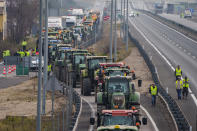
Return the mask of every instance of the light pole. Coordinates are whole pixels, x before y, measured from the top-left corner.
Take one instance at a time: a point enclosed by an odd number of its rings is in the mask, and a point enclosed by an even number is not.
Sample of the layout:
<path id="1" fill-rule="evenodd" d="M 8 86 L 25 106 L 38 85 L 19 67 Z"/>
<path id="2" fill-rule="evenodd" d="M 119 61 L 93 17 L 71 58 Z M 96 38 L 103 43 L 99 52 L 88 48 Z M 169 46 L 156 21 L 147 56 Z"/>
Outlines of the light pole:
<path id="1" fill-rule="evenodd" d="M 41 95 L 42 79 L 42 14 L 43 16 L 42 0 L 40 0 L 40 14 L 39 18 L 40 22 L 39 27 L 40 28 L 39 33 L 39 63 L 38 78 L 38 87 L 37 102 L 37 116 L 36 125 L 37 123 L 36 127 L 36 131 L 41 131 Z"/>
<path id="2" fill-rule="evenodd" d="M 125 4 L 125 0 L 123 0 L 124 4 L 123 15 L 124 15 L 123 20 L 124 18 L 123 23 L 123 36 L 124 34 L 123 39 L 125 43 L 125 37 L 126 33 L 125 28 L 126 28 L 125 23 L 125 13 L 126 15 L 125 9 L 126 5 Z"/>
<path id="3" fill-rule="evenodd" d="M 126 22 L 126 51 L 128 51 L 128 0 L 127 1 L 127 9 Z"/>
<path id="4" fill-rule="evenodd" d="M 115 0 L 115 10 L 114 8 L 115 12 L 115 19 L 114 32 L 114 60 L 116 63 L 117 59 L 117 23 L 116 25 L 117 21 L 117 11 L 116 13 L 117 9 L 117 0 Z"/>
<path id="5" fill-rule="evenodd" d="M 112 62 L 112 55 L 113 51 L 112 51 L 113 37 L 113 0 L 111 0 L 111 18 L 110 25 L 111 23 L 110 32 L 110 58 Z"/>
<path id="6" fill-rule="evenodd" d="M 122 38 L 122 0 L 120 1 L 121 3 L 121 15 L 120 24 L 121 22 L 120 27 L 120 38 Z"/>
<path id="7" fill-rule="evenodd" d="M 46 96 L 46 87 L 48 80 L 48 0 L 45 0 L 45 39 L 44 54 L 44 83 L 43 90 L 43 94 L 42 98 L 43 96 L 42 105 L 42 114 L 45 114 L 45 110 Z"/>

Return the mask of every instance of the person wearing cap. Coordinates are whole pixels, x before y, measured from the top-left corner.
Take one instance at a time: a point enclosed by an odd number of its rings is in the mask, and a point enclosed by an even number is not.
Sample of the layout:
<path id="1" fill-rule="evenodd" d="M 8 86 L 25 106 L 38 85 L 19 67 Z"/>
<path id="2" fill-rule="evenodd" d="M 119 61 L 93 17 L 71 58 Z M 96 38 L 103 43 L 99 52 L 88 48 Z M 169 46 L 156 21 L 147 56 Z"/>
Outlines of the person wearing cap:
<path id="1" fill-rule="evenodd" d="M 152 105 L 155 106 L 156 104 L 156 97 L 158 93 L 158 90 L 156 85 L 155 84 L 151 84 L 149 90 L 150 93 L 152 97 Z"/>
<path id="2" fill-rule="evenodd" d="M 185 78 L 183 80 L 183 92 L 182 90 L 183 100 L 184 98 L 185 96 L 187 99 L 188 93 L 189 84 L 189 80 L 186 75 Z"/>
<path id="3" fill-rule="evenodd" d="M 182 71 L 179 64 L 175 70 L 176 81 L 177 80 L 179 79 L 177 78 L 181 78 L 182 74 Z"/>
<path id="4" fill-rule="evenodd" d="M 183 82 L 180 77 L 179 79 L 178 77 L 178 80 L 176 80 L 176 88 L 177 92 L 178 100 L 181 100 L 181 94 L 183 86 Z"/>

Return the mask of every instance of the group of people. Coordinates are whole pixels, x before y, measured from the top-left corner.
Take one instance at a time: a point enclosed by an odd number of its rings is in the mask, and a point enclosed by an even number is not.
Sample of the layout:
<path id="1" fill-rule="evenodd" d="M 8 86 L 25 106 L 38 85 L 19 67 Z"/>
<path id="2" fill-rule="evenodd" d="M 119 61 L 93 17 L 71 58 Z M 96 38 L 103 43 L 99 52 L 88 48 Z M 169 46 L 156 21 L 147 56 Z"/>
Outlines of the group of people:
<path id="1" fill-rule="evenodd" d="M 189 90 L 189 80 L 187 76 L 184 77 L 184 79 L 182 79 L 182 71 L 180 67 L 180 65 L 178 65 L 175 71 L 176 81 L 176 88 L 178 99 L 179 100 L 181 100 L 183 97 L 183 99 L 187 99 L 188 94 Z M 149 93 L 151 94 L 152 98 L 152 105 L 155 106 L 156 104 L 156 97 L 158 93 L 158 89 L 156 85 L 155 84 L 151 84 L 149 88 Z"/>
<path id="2" fill-rule="evenodd" d="M 175 71 L 176 81 L 176 88 L 177 92 L 178 100 L 182 100 L 181 99 L 183 95 L 183 99 L 186 98 L 187 98 L 189 90 L 189 80 L 187 76 L 186 75 L 184 79 L 182 79 L 182 71 L 180 67 L 180 65 L 178 65 Z"/>

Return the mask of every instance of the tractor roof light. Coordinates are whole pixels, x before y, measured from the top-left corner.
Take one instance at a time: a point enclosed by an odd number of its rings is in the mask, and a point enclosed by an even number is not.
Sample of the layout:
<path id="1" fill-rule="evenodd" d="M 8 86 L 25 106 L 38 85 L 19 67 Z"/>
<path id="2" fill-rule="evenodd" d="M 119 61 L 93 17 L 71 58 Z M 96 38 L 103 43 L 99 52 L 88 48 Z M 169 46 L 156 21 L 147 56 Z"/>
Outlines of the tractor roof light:
<path id="1" fill-rule="evenodd" d="M 120 125 L 115 125 L 114 128 L 116 129 L 120 129 Z"/>

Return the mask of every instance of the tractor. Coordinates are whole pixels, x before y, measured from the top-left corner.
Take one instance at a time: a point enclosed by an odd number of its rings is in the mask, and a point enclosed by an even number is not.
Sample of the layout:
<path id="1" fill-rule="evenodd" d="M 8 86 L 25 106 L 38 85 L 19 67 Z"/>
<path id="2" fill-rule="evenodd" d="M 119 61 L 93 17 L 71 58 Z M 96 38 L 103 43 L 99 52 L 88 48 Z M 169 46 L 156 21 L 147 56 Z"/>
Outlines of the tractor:
<path id="1" fill-rule="evenodd" d="M 97 131 L 117 131 L 115 130 L 122 131 L 139 131 L 139 129 L 141 125 L 141 120 L 135 116 L 137 115 L 138 117 L 138 110 L 132 109 L 134 110 L 103 110 L 101 114 L 97 120 Z M 147 118 L 145 117 L 143 117 L 142 120 L 143 125 L 146 125 L 147 123 Z M 90 124 L 94 124 L 94 118 L 90 118 Z"/>
<path id="2" fill-rule="evenodd" d="M 68 74 L 73 71 L 75 70 L 72 70 L 76 67 L 72 64 L 75 63 L 75 59 L 77 58 L 73 57 L 75 53 L 77 55 L 78 54 L 79 56 L 80 52 L 82 54 L 86 54 L 91 55 L 89 54 L 88 54 L 88 50 L 74 49 L 70 49 L 72 50 L 67 50 L 65 53 L 65 57 L 64 61 L 66 78 L 65 80 L 67 80 L 72 76 Z M 81 69 L 83 65 L 84 67 L 84 64 L 80 64 L 81 68 L 80 66 Z M 82 63 L 84 63 L 83 61 Z"/>
<path id="3" fill-rule="evenodd" d="M 96 91 L 95 89 L 95 93 L 96 95 L 102 87 L 103 85 L 104 87 L 104 80 L 106 76 L 114 76 L 118 75 L 123 76 L 128 76 L 130 74 L 130 70 L 129 70 L 130 68 L 119 63 L 112 63 L 114 64 L 110 63 L 112 64 L 105 64 L 104 68 L 102 65 L 104 64 L 99 64 L 101 65 L 100 69 L 97 73 L 97 74 L 96 78 L 97 82 L 96 81 L 97 85 L 95 85 Z M 95 94 L 95 102 L 97 101 L 97 98 Z"/>
<path id="4" fill-rule="evenodd" d="M 68 44 L 57 44 L 56 56 L 55 61 L 55 65 L 61 66 L 65 66 L 64 65 L 65 51 L 70 50 L 72 49 L 72 45 Z"/>
<path id="5" fill-rule="evenodd" d="M 100 92 L 97 93 L 97 114 L 99 115 L 103 109 L 130 109 L 134 106 L 137 109 L 141 108 L 140 107 L 140 93 L 135 91 L 135 86 L 133 82 L 132 81 L 132 77 L 130 76 L 123 76 L 117 75 L 119 76 L 109 76 L 105 77 L 104 87 L 103 85 L 101 89 L 100 87 Z"/>
<path id="6" fill-rule="evenodd" d="M 107 61 L 107 56 L 86 56 L 86 61 L 85 59 L 86 64 L 86 68 L 83 70 L 81 70 L 81 81 L 80 79 L 81 87 L 81 94 L 86 96 L 90 96 L 92 91 L 94 91 L 95 86 L 97 81 L 95 80 L 96 74 L 96 70 L 100 68 L 99 63 L 102 63 Z"/>
<path id="7" fill-rule="evenodd" d="M 73 79 L 73 88 L 76 88 L 76 82 L 80 80 L 80 76 L 81 70 L 85 69 L 86 65 L 85 67 L 85 58 L 86 56 L 90 56 L 92 54 L 84 52 L 82 53 L 73 53 L 72 58 L 72 71 L 73 75 L 72 73 Z"/>

